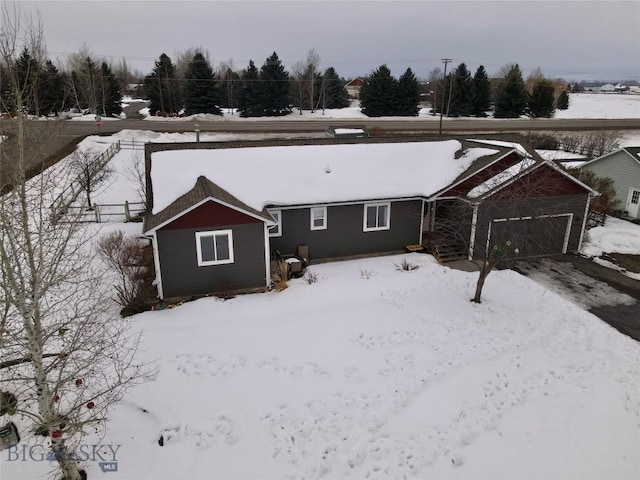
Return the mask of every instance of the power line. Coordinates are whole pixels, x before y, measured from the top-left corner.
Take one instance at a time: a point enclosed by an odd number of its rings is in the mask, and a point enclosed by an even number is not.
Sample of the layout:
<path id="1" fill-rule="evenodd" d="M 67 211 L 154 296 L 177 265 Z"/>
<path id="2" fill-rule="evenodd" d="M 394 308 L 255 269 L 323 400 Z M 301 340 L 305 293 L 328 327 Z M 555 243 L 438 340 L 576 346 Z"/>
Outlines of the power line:
<path id="1" fill-rule="evenodd" d="M 446 75 L 447 67 L 448 63 L 452 62 L 452 59 L 445 58 L 440 60 L 444 63 L 443 85 L 442 102 L 440 108 L 439 132 L 439 135 L 442 135 L 442 124 L 443 118 L 444 102 L 446 87 L 445 89 L 446 83 Z M 451 87 L 451 80 L 450 83 L 450 89 Z"/>

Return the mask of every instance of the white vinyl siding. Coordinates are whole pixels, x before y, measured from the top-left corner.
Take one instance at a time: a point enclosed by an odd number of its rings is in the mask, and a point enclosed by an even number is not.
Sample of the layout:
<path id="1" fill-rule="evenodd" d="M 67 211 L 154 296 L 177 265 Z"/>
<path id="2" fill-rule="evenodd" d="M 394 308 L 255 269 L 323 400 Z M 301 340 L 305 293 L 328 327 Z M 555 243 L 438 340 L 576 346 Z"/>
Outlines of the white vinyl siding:
<path id="1" fill-rule="evenodd" d="M 370 203 L 364 205 L 363 231 L 367 232 L 370 231 L 389 230 L 390 226 L 390 202 L 386 202 L 384 203 Z"/>
<path id="2" fill-rule="evenodd" d="M 315 207 L 310 209 L 310 230 L 322 230 L 327 228 L 327 207 Z"/>
<path id="3" fill-rule="evenodd" d="M 234 262 L 233 241 L 233 235 L 231 230 L 214 231 L 196 232 L 196 245 L 198 266 L 207 266 L 229 264 Z"/>

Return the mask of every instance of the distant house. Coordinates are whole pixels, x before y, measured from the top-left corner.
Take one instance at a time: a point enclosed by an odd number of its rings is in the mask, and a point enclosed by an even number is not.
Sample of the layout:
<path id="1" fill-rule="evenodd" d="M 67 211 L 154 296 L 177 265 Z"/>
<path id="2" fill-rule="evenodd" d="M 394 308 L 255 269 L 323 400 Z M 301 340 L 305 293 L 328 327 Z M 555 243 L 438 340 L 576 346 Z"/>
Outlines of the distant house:
<path id="1" fill-rule="evenodd" d="M 605 93 L 611 93 L 615 91 L 615 86 L 611 84 L 607 83 L 609 84 L 602 85 L 599 89 L 600 92 Z"/>
<path id="2" fill-rule="evenodd" d="M 146 145 L 148 215 L 143 230 L 153 245 L 159 297 L 166 298 L 208 294 L 220 291 L 248 292 L 266 290 L 270 284 L 272 258 L 277 255 L 288 256 L 303 251 L 310 262 L 403 252 L 408 247 L 426 247 L 443 261 L 450 259 L 455 249 L 455 258 L 479 259 L 503 232 L 506 219 L 524 231 L 536 231 L 540 241 L 522 245 L 522 257 L 578 251 L 580 245 L 588 203 L 595 192 L 556 166 L 511 144 L 450 141 L 390 143 L 373 139 L 287 141 L 278 147 L 268 143 L 208 144 Z M 522 179 L 545 188 L 529 189 L 525 196 L 514 194 L 516 183 Z M 453 220 L 458 220 L 454 237 L 448 228 Z"/>
<path id="3" fill-rule="evenodd" d="M 616 199 L 619 200 L 620 209 L 624 211 L 630 217 L 634 219 L 640 219 L 640 147 L 624 147 L 585 163 L 581 167 L 581 169 L 590 171 L 600 177 L 607 177 L 613 180 L 616 191 Z"/>
<path id="4" fill-rule="evenodd" d="M 360 90 L 364 82 L 363 78 L 357 77 L 346 83 L 345 88 L 350 98 L 355 99 L 359 99 Z"/>

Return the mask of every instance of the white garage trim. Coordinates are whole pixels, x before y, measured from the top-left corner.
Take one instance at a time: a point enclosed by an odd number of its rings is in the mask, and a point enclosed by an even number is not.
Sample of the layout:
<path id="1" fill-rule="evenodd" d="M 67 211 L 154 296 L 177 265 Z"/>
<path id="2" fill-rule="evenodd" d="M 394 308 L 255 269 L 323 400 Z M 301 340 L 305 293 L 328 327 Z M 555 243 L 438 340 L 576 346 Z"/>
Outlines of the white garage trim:
<path id="1" fill-rule="evenodd" d="M 536 217 L 529 216 L 515 217 L 492 219 L 489 223 L 485 253 L 489 252 L 490 243 L 493 224 L 509 221 L 529 220 L 545 218 L 550 218 L 567 217 L 567 224 L 563 244 L 562 252 L 564 255 L 567 251 L 573 217 L 573 213 L 567 213 L 563 214 L 551 214 L 535 216 Z"/>

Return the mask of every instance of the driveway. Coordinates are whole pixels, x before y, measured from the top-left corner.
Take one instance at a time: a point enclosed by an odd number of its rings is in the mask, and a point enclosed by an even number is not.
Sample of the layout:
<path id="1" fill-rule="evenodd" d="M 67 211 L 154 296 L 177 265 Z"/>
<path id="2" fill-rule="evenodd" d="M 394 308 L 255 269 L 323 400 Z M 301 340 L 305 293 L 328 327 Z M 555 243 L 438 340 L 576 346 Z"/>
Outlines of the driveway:
<path id="1" fill-rule="evenodd" d="M 575 255 L 564 255 L 555 257 L 517 261 L 512 269 L 531 278 L 545 287 L 566 297 L 595 315 L 621 332 L 640 342 L 640 281 L 632 279 L 615 270 L 597 264 L 587 258 Z"/>

